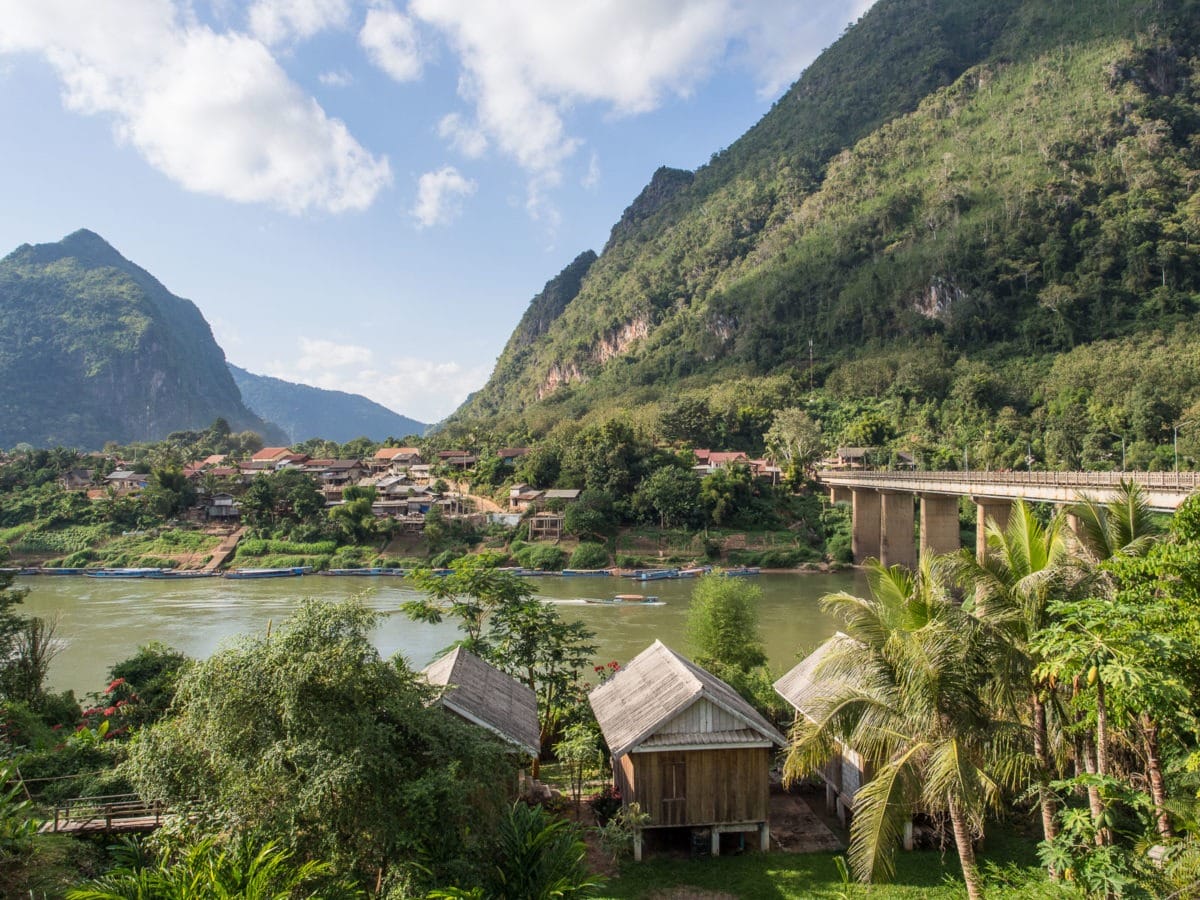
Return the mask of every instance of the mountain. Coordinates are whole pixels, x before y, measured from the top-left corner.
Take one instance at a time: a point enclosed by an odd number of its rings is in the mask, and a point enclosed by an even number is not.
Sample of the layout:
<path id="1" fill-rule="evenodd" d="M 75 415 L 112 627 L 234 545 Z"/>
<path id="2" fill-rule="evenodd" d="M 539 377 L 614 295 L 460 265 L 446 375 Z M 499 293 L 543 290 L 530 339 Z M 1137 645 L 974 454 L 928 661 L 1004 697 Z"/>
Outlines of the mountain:
<path id="1" fill-rule="evenodd" d="M 273 443 L 283 434 L 246 408 L 208 324 L 194 303 L 175 296 L 147 272 L 126 259 L 96 233 L 82 229 L 53 244 L 23 245 L 0 261 L 0 444 L 8 448 L 23 442 L 39 446 L 62 445 L 96 450 L 108 441 L 125 442 L 160 439 L 173 431 L 204 428 L 221 416 L 236 430 L 254 430 Z"/>
<path id="2" fill-rule="evenodd" d="M 682 402 L 701 410 L 708 440 L 734 442 L 760 431 L 780 405 L 806 406 L 834 439 L 903 442 L 950 455 L 997 438 L 999 416 L 1006 422 L 997 465 L 1032 454 L 1058 465 L 1107 450 L 1115 432 L 1154 446 L 1200 401 L 1200 373 L 1178 364 L 1163 378 L 1121 363 L 1151 347 L 1188 348 L 1200 302 L 1200 6 L 1195 0 L 1071 0 L 880 0 L 818 59 L 751 130 L 694 173 L 661 168 L 625 213 L 564 304 L 535 299 L 537 329 L 519 326 L 487 384 L 452 415 L 446 429 L 549 432 L 557 423 L 625 416 L 667 437 Z M 1103 410 L 1078 394 L 1081 369 L 1118 371 L 1115 406 Z"/>
<path id="3" fill-rule="evenodd" d="M 315 437 L 343 443 L 364 435 L 375 441 L 414 435 L 423 435 L 430 426 L 399 414 L 361 395 L 322 389 L 252 373 L 229 363 L 229 368 L 247 406 L 260 416 L 280 425 L 287 434 L 289 444 L 296 444 Z"/>

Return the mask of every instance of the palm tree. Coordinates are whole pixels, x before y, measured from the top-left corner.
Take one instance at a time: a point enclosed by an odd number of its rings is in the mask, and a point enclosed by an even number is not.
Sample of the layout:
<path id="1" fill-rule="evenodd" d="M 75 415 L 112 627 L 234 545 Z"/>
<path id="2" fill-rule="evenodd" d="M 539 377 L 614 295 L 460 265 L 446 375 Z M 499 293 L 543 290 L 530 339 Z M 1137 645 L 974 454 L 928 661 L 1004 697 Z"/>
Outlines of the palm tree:
<path id="1" fill-rule="evenodd" d="M 1049 622 L 1048 606 L 1078 580 L 1079 572 L 1070 557 L 1063 515 L 1057 515 L 1044 526 L 1022 499 L 1013 504 L 1006 528 L 989 521 L 987 532 L 988 552 L 982 561 L 967 549 L 955 556 L 947 566 L 952 578 L 970 593 L 966 606 L 995 634 L 995 643 L 1000 649 L 994 664 L 1004 675 L 996 684 L 1003 702 L 1019 714 L 1027 697 L 1044 837 L 1049 842 L 1057 834 L 1055 797 L 1049 786 L 1053 770 L 1048 716 L 1054 691 L 1048 680 L 1034 675 L 1041 660 L 1030 648 L 1031 641 Z"/>
<path id="2" fill-rule="evenodd" d="M 949 815 L 968 894 L 974 900 L 983 896 L 972 840 L 982 832 L 984 811 L 998 802 L 1002 786 L 1025 768 L 1017 726 L 994 716 L 986 699 L 991 678 L 989 631 L 953 600 L 944 576 L 926 556 L 917 573 L 874 563 L 868 571 L 872 595 L 864 599 L 842 592 L 823 597 L 823 607 L 842 621 L 845 630 L 828 641 L 811 690 L 810 721 L 798 723 L 784 773 L 789 782 L 824 765 L 835 754 L 838 740 L 856 749 L 877 772 L 855 797 L 849 856 L 854 874 L 864 882 L 892 876 L 899 833 L 916 806 Z"/>
<path id="3" fill-rule="evenodd" d="M 1163 533 L 1163 529 L 1150 510 L 1144 490 L 1136 482 L 1122 480 L 1116 497 L 1106 504 L 1086 495 L 1067 510 L 1077 521 L 1077 535 L 1084 548 L 1095 561 L 1102 562 L 1118 555 L 1129 556 L 1142 556 Z"/>

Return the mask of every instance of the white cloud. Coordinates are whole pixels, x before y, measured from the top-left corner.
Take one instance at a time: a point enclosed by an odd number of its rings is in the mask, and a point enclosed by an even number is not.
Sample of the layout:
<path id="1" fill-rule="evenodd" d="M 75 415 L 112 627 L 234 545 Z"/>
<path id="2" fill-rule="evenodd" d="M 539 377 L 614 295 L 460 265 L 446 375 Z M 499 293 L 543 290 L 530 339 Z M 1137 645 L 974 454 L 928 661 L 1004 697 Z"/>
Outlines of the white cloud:
<path id="1" fill-rule="evenodd" d="M 249 28 L 253 35 L 269 45 L 308 38 L 324 30 L 342 26 L 349 20 L 350 8 L 348 0 L 255 0 L 248 13 Z"/>
<path id="2" fill-rule="evenodd" d="M 41 0 L 37 3 L 0 0 L 0 52 L 39 52 L 50 62 L 63 82 L 64 105 L 79 113 L 112 115 L 117 137 L 132 144 L 150 164 L 186 189 L 237 201 L 267 203 L 294 213 L 317 209 L 335 212 L 366 208 L 392 179 L 387 158 L 374 156 L 356 142 L 342 121 L 332 119 L 291 81 L 262 43 L 239 33 L 217 33 L 164 0 L 92 0 L 84 5 L 65 0 Z"/>
<path id="3" fill-rule="evenodd" d="M 461 210 L 462 200 L 475 193 L 477 186 L 474 181 L 466 178 L 453 167 L 445 166 L 438 170 L 425 173 L 419 178 L 417 199 L 412 212 L 421 228 L 448 224 L 456 218 Z"/>
<path id="4" fill-rule="evenodd" d="M 563 3 L 559 0 L 412 0 L 409 13 L 444 34 L 461 61 L 460 95 L 473 106 L 477 129 L 533 175 L 555 174 L 581 143 L 567 131 L 563 115 L 578 103 L 601 103 L 620 116 L 655 110 L 668 96 L 686 96 L 731 57 L 752 70 L 765 90 L 775 91 L 797 77 L 825 43 L 871 4 L 871 0 L 819 0 L 802 4 L 792 0 L 613 0 L 603 3 Z"/>
<path id="5" fill-rule="evenodd" d="M 354 83 L 354 79 L 353 75 L 344 69 L 324 71 L 318 75 L 318 79 L 321 84 L 327 87 L 341 88 L 349 86 Z"/>
<path id="6" fill-rule="evenodd" d="M 416 28 L 412 20 L 390 4 L 380 3 L 369 9 L 363 26 L 359 34 L 359 42 L 373 63 L 398 82 L 412 81 L 420 77 L 423 61 Z"/>
<path id="7" fill-rule="evenodd" d="M 300 338 L 300 359 L 293 362 L 274 361 L 265 366 L 266 373 L 275 377 L 328 389 L 360 394 L 376 401 L 399 413 L 427 422 L 438 421 L 463 402 L 469 393 L 482 387 L 490 373 L 490 367 L 482 365 L 466 366 L 454 361 L 388 356 L 385 363 L 373 364 L 371 352 L 365 348 L 334 344 L 324 340 Z M 326 356 L 313 348 L 327 346 L 335 349 L 333 356 Z M 354 351 L 360 358 L 356 360 L 347 360 L 355 354 L 347 351 Z"/>
<path id="8" fill-rule="evenodd" d="M 601 177 L 601 172 L 598 154 L 593 152 L 590 157 L 587 171 L 581 181 L 581 186 L 588 190 L 594 189 L 599 184 Z"/>
<path id="9" fill-rule="evenodd" d="M 481 157 L 487 151 L 488 143 L 487 138 L 482 131 L 469 125 L 462 116 L 456 113 L 449 113 L 438 122 L 438 135 L 448 141 L 452 147 L 465 156 L 472 159 Z"/>
<path id="10" fill-rule="evenodd" d="M 350 366 L 370 366 L 373 356 L 372 351 L 368 348 L 356 345 L 340 344 L 325 339 L 312 339 L 301 337 L 299 341 L 300 355 L 295 364 L 296 368 L 301 371 L 319 371 Z"/>

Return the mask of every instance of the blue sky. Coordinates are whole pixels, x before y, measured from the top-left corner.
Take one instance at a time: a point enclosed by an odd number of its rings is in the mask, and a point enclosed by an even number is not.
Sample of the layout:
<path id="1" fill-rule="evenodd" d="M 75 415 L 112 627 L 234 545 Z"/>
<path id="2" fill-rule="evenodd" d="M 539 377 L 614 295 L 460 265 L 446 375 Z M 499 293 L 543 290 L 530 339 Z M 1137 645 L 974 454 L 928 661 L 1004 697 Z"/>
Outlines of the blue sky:
<path id="1" fill-rule="evenodd" d="M 660 165 L 694 169 L 753 125 L 815 56 L 871 5 L 870 0 L 68 0 L 0 0 L 0 254 L 88 227 L 203 311 L 230 360 L 252 371 L 364 394 L 408 416 L 436 422 L 482 384 L 530 298 L 581 251 L 601 248 L 616 220 Z"/>

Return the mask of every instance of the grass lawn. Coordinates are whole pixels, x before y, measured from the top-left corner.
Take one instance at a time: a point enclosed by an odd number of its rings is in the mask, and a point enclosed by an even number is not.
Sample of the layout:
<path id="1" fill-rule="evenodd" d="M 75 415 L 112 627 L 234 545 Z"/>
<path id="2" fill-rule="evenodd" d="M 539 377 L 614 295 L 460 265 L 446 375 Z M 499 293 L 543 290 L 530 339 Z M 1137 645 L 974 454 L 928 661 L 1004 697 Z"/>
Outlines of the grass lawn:
<path id="1" fill-rule="evenodd" d="M 843 884 L 833 854 L 751 853 L 698 860 L 650 858 L 641 863 L 623 862 L 620 877 L 609 881 L 596 895 L 602 898 L 663 898 L 689 898 L 710 892 L 715 896 L 770 900 L 800 900 L 804 898 L 877 898 L 881 900 L 916 900 L 920 898 L 959 900 L 966 894 L 953 848 L 943 854 L 929 850 L 898 854 L 895 882 L 884 885 Z M 1048 885 L 1038 868 L 1032 841 L 995 829 L 979 856 L 982 865 L 992 862 L 1000 869 L 988 872 L 989 896 L 1006 898 L 1063 898 L 1080 896 L 1069 888 Z"/>

